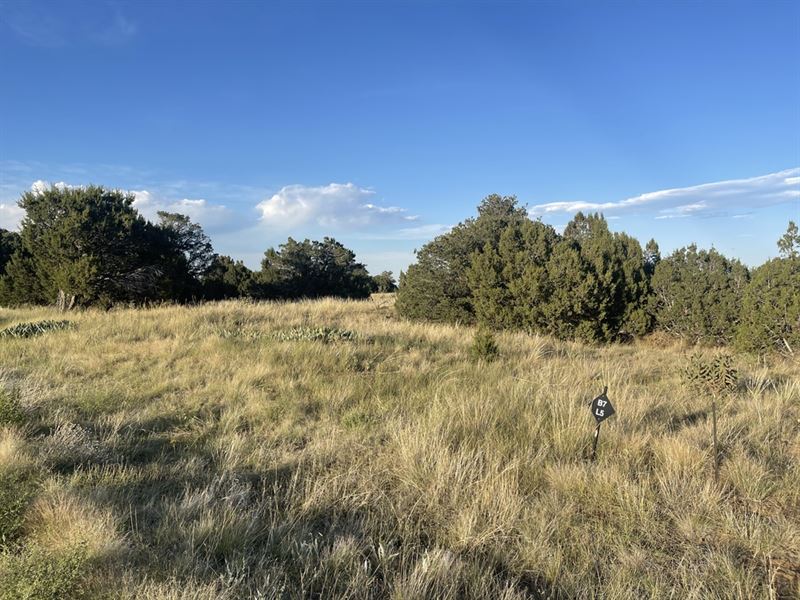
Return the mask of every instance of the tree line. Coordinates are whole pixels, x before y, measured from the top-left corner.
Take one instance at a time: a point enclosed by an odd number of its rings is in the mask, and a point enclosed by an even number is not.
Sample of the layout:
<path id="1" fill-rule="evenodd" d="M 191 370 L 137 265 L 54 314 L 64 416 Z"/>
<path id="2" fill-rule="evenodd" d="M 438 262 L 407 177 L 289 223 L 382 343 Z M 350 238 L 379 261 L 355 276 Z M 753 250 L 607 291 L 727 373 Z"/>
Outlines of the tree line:
<path id="1" fill-rule="evenodd" d="M 603 215 L 577 213 L 560 235 L 552 226 L 530 219 L 515 197 L 492 195 L 481 201 L 476 218 L 469 218 L 416 251 L 417 262 L 401 274 L 396 306 L 402 316 L 444 322 L 477 323 L 493 329 L 519 329 L 590 342 L 607 342 L 625 340 L 659 330 L 693 344 L 720 345 L 734 344 L 744 350 L 762 353 L 773 351 L 794 355 L 800 345 L 800 235 L 793 221 L 778 243 L 780 256 L 751 271 L 738 260 L 691 245 L 662 258 L 657 243 L 652 239 L 643 247 L 631 235 L 611 232 Z"/>
<path id="2" fill-rule="evenodd" d="M 602 214 L 576 214 L 561 234 L 539 220 L 532 220 L 513 196 L 490 195 L 480 203 L 477 214 L 421 247 L 408 271 L 401 273 L 396 305 L 399 314 L 407 318 L 456 323 L 477 323 L 492 329 L 519 329 L 590 342 L 621 341 L 659 330 L 693 344 L 734 345 L 747 351 L 793 354 L 800 345 L 800 235 L 793 221 L 778 243 L 780 256 L 752 270 L 715 250 L 686 246 L 663 258 L 654 239 L 642 247 L 634 237 L 610 231 Z M 287 299 L 333 296 L 363 299 L 373 292 L 393 292 L 398 288 L 390 271 L 372 277 L 353 252 L 332 238 L 288 242 L 267 250 L 257 272 L 228 256 L 218 256 L 203 229 L 184 215 L 160 211 L 156 222 L 147 221 L 134 207 L 134 195 L 97 186 L 69 188 L 53 187 L 24 193 L 18 203 L 26 212 L 19 233 L 0 230 L 0 305 L 57 304 L 63 307 L 240 298 Z"/>
<path id="3" fill-rule="evenodd" d="M 396 284 L 390 271 L 371 277 L 364 265 L 356 261 L 355 254 L 334 239 L 327 237 L 320 241 L 288 239 L 286 243 L 266 251 L 259 271 L 252 271 L 240 261 L 215 253 L 210 240 L 201 227 L 182 214 L 159 211 L 156 223 L 147 220 L 134 208 L 134 195 L 97 186 L 66 188 L 56 186 L 23 194 L 17 204 L 26 211 L 19 233 L 0 229 L 0 304 L 7 306 L 57 303 L 64 308 L 167 301 L 213 300 L 246 297 L 257 299 L 286 299 L 327 296 L 363 298 L 376 291 L 394 291 Z"/>

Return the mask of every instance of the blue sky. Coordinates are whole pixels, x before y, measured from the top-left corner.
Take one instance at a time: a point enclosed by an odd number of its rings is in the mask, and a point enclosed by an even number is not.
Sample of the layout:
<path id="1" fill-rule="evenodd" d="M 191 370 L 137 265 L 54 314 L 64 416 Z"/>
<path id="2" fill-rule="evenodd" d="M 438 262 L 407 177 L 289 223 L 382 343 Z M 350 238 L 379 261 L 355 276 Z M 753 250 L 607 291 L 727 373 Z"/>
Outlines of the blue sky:
<path id="1" fill-rule="evenodd" d="M 15 200 L 38 182 L 105 185 L 136 192 L 138 208 L 147 216 L 162 208 L 187 213 L 204 225 L 217 249 L 257 267 L 264 250 L 287 239 L 332 235 L 355 250 L 372 271 L 404 269 L 425 242 L 473 213 L 487 193 L 515 194 L 532 214 L 560 228 L 579 210 L 602 210 L 614 230 L 630 232 L 644 242 L 654 236 L 665 252 L 695 241 L 756 265 L 776 253 L 775 243 L 791 218 L 800 222 L 800 3 L 796 2 L 316 2 L 0 2 L 0 227 L 15 228 L 21 216 Z"/>

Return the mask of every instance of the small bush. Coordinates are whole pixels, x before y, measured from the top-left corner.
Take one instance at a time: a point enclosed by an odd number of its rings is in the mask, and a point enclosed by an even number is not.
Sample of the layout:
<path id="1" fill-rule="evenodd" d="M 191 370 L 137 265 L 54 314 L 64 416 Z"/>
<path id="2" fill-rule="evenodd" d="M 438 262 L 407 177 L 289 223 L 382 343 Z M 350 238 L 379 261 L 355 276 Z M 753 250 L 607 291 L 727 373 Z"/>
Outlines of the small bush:
<path id="1" fill-rule="evenodd" d="M 20 554 L 6 553 L 0 556 L 0 600 L 60 600 L 65 598 L 76 599 L 85 597 L 86 593 L 82 582 L 87 572 L 85 551 L 81 548 L 73 549 L 66 553 L 55 555 L 37 547 L 29 547 Z"/>
<path id="2" fill-rule="evenodd" d="M 22 425 L 25 421 L 25 415 L 17 398 L 8 392 L 0 390 L 0 426 L 15 425 Z"/>
<path id="3" fill-rule="evenodd" d="M 65 320 L 58 321 L 54 320 L 43 320 L 43 321 L 24 323 L 0 330 L 0 337 L 27 338 L 37 336 L 50 331 L 66 329 L 72 327 L 71 321 Z"/>
<path id="4" fill-rule="evenodd" d="M 490 362 L 499 357 L 499 349 L 496 343 L 493 333 L 487 329 L 480 327 L 476 331 L 472 345 L 470 348 L 470 355 L 475 360 L 482 360 Z"/>
<path id="5" fill-rule="evenodd" d="M 0 548 L 4 548 L 16 539 L 22 526 L 24 513 L 35 491 L 35 485 L 29 473 L 22 470 L 0 472 Z"/>

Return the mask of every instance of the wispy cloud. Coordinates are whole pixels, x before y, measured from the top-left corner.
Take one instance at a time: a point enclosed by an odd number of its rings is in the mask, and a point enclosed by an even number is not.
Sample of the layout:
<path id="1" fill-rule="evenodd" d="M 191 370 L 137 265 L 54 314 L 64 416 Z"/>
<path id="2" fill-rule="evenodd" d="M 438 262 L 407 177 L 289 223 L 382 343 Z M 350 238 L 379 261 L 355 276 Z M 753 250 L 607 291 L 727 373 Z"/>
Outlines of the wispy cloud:
<path id="1" fill-rule="evenodd" d="M 399 241 L 403 240 L 414 241 L 421 240 L 428 241 L 438 236 L 448 232 L 453 226 L 438 224 L 426 224 L 412 227 L 404 227 L 383 232 L 369 233 L 364 233 L 354 237 L 357 239 L 366 240 L 391 241 L 395 240 Z"/>
<path id="2" fill-rule="evenodd" d="M 726 216 L 783 203 L 800 201 L 800 167 L 761 176 L 709 183 L 693 186 L 655 191 L 619 201 L 601 203 L 585 201 L 570 201 L 541 204 L 528 209 L 533 216 L 551 213 L 573 213 L 579 211 L 600 211 L 604 212 L 641 211 L 652 212 L 657 219 L 696 217 Z"/>
<path id="3" fill-rule="evenodd" d="M 322 186 L 290 185 L 282 188 L 269 198 L 262 201 L 256 205 L 262 223 L 271 228 L 280 230 L 305 225 L 317 225 L 322 227 L 346 229 L 355 229 L 378 225 L 400 224 L 416 221 L 419 217 L 408 215 L 405 209 L 393 206 L 380 206 L 373 202 L 375 191 L 359 187 L 351 183 L 332 183 Z"/>
<path id="4" fill-rule="evenodd" d="M 67 5 L 24 3 L 3 3 L 0 13 L 0 22 L 13 32 L 19 40 L 28 45 L 43 48 L 58 48 L 79 43 L 87 43 L 109 46 L 123 44 L 134 38 L 138 32 L 138 24 L 124 15 L 118 5 L 110 3 L 96 5 L 90 19 L 80 19 Z"/>

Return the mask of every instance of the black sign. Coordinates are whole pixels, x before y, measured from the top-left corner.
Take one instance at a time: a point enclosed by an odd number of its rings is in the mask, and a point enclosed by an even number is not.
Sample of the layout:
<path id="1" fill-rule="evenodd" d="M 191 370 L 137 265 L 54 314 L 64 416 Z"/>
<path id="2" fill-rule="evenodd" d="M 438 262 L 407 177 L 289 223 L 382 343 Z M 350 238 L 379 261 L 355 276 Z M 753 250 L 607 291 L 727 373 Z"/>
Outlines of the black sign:
<path id="1" fill-rule="evenodd" d="M 598 423 L 613 415 L 615 411 L 605 392 L 602 393 L 602 394 L 594 399 L 591 404 L 591 410 L 594 417 Z"/>

